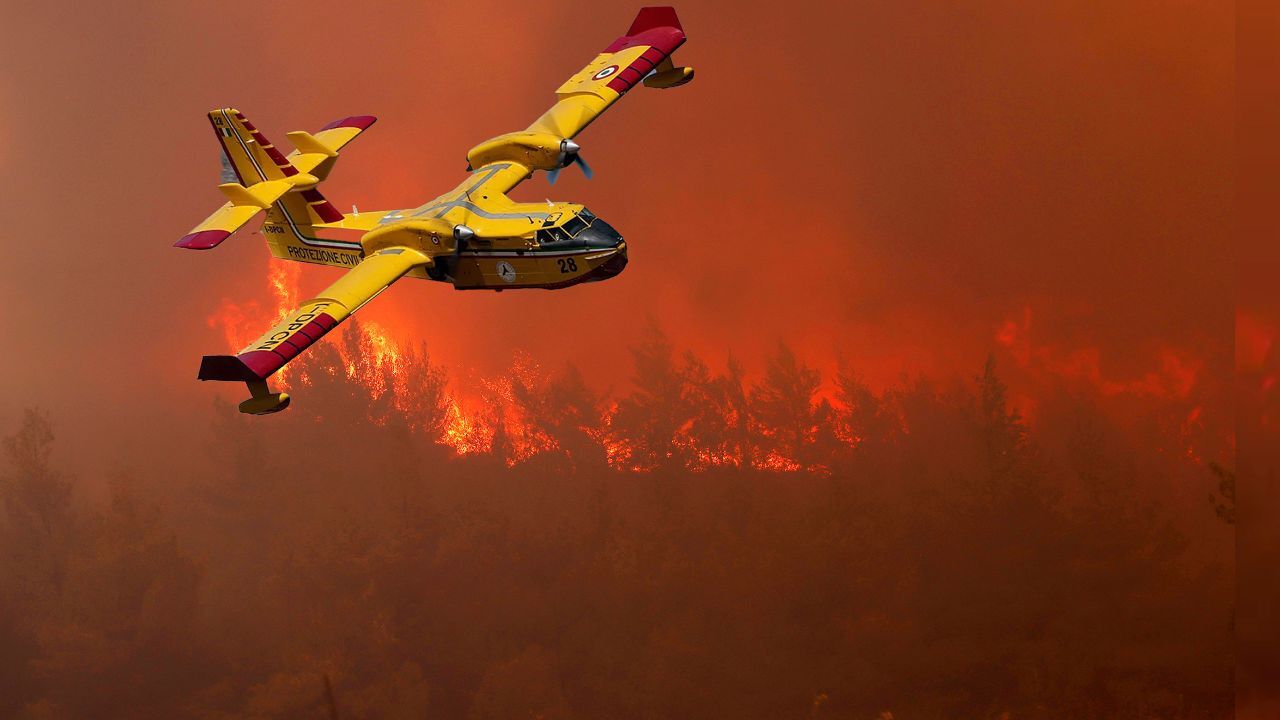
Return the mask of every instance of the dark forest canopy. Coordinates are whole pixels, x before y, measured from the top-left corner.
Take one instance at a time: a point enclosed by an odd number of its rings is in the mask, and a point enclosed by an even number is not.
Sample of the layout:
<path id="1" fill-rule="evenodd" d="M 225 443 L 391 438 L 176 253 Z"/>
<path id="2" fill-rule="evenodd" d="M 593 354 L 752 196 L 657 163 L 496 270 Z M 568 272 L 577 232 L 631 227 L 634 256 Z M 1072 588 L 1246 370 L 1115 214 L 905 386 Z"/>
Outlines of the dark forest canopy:
<path id="1" fill-rule="evenodd" d="M 380 718 L 413 717 L 1105 718 L 1134 717 L 1225 718 L 1232 714 L 1231 604 L 1233 577 L 1225 471 L 1171 452 L 1153 405 L 1151 422 L 1120 423 L 1078 394 L 1049 398 L 1032 425 L 1013 412 L 994 362 L 963 383 L 914 379 L 877 394 L 849 371 L 828 379 L 836 393 L 820 399 L 821 376 L 783 346 L 753 384 L 733 362 L 719 373 L 654 332 L 634 348 L 634 389 L 606 402 L 571 369 L 558 373 L 516 372 L 495 394 L 487 451 L 461 455 L 441 441 L 449 423 L 446 371 L 415 352 L 391 376 L 342 358 L 373 358 L 360 332 L 345 332 L 345 349 L 321 345 L 300 371 L 306 404 L 262 421 L 219 406 L 205 456 L 178 467 L 148 467 L 111 477 L 106 499 L 86 498 L 60 468 L 55 420 L 35 411 L 7 417 L 0 479 L 0 717 Z"/>

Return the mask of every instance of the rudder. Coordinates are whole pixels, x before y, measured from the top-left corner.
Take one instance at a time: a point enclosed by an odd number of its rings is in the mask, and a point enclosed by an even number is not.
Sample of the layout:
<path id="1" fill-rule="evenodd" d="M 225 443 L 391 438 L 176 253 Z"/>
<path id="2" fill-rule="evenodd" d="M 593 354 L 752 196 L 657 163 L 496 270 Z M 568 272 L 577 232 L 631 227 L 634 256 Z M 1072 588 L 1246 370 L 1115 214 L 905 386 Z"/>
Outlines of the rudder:
<path id="1" fill-rule="evenodd" d="M 244 115 L 234 108 L 224 108 L 209 112 L 209 117 L 222 148 L 224 159 L 241 185 L 249 186 L 267 180 L 282 180 L 298 174 L 298 170 L 286 160 L 284 156 Z"/>

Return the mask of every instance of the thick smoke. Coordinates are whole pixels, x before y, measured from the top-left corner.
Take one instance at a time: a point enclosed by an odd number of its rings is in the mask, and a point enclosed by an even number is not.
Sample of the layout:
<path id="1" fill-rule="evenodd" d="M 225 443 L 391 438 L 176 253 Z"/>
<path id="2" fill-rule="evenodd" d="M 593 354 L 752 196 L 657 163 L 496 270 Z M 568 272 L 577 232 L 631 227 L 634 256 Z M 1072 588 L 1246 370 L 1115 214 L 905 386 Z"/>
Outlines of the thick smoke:
<path id="1" fill-rule="evenodd" d="M 76 486 L 104 479 L 67 477 L 49 417 L 31 412 L 4 445 L 1 608 L 5 715 L 250 718 L 423 716 L 474 717 L 915 717 L 1227 717 L 1232 705 L 1230 624 L 1232 585 L 1230 470 L 1172 452 L 1160 402 L 1148 403 L 1138 423 L 1120 425 L 1094 401 L 1076 397 L 1045 404 L 1034 429 L 1013 410 L 994 360 L 967 382 L 941 385 L 922 377 L 875 393 L 850 370 L 835 376 L 832 402 L 817 398 L 821 375 L 785 346 L 775 350 L 759 383 L 745 383 L 736 367 L 719 374 L 653 329 L 633 348 L 634 390 L 609 400 L 591 391 L 574 369 L 551 373 L 523 358 L 493 386 L 467 437 L 458 437 L 444 369 L 419 352 L 382 356 L 358 323 L 292 369 L 291 386 L 306 404 L 252 425 L 223 405 L 205 436 L 205 456 L 109 476 L 106 497 L 85 502 Z M 1195 488 L 1193 502 L 1169 488 Z"/>
<path id="2" fill-rule="evenodd" d="M 343 210 L 413 206 L 454 185 L 471 144 L 525 125 L 549 105 L 552 90 L 627 24 L 631 10 L 584 2 L 384 5 L 374 15 L 344 3 L 211 4 L 14 5 L 0 31 L 0 179 L 6 206 L 0 301 L 3 518 L 0 522 L 0 717 L 136 717 L 465 716 L 1032 717 L 1224 717 L 1229 713 L 1234 451 L 1230 227 L 1232 21 L 1225 7 L 1162 3 L 692 2 L 678 8 L 691 40 L 677 57 L 699 69 L 693 84 L 666 92 L 637 90 L 579 138 L 597 179 L 565 174 L 554 198 L 582 201 L 626 234 L 633 262 L 616 280 L 554 293 L 460 293 L 425 282 L 400 282 L 282 378 L 298 403 L 269 419 L 236 415 L 241 390 L 194 382 L 199 354 L 226 351 L 269 326 L 281 299 L 307 297 L 337 276 L 327 267 L 278 268 L 249 232 L 206 254 L 169 247 L 221 201 L 206 109 L 236 105 L 272 138 L 358 112 L 382 118 L 344 154 L 325 192 Z M 1275 314 L 1257 302 L 1240 312 L 1251 442 L 1274 436 Z M 516 194 L 536 202 L 552 191 L 537 177 Z"/>

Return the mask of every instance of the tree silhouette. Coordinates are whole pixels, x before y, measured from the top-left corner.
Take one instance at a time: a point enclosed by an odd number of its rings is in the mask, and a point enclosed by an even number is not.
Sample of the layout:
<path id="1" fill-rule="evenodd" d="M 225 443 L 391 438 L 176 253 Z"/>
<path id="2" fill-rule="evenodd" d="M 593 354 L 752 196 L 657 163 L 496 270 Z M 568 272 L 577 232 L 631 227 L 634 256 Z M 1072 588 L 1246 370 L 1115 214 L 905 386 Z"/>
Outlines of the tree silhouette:
<path id="1" fill-rule="evenodd" d="M 43 535 L 45 542 L 52 540 L 56 529 L 67 515 L 71 493 L 71 482 L 50 466 L 50 458 L 54 437 L 48 418 L 37 410 L 29 409 L 25 411 L 21 430 L 3 440 L 4 454 L 8 469 L 0 475 L 0 489 L 10 522 L 21 532 L 27 531 L 32 541 L 38 540 L 35 536 Z"/>
<path id="2" fill-rule="evenodd" d="M 111 717 L 282 718 L 512 717 L 1176 717 L 1186 720 L 1228 717 L 1232 706 L 1231 527 L 1206 517 L 1202 494 L 1169 491 L 1204 474 L 1162 442 L 1168 403 L 1142 396 L 1116 412 L 1108 395 L 1044 391 L 1031 424 L 1011 410 L 1005 378 L 990 359 L 978 377 L 907 378 L 874 393 L 852 368 L 841 366 L 830 402 L 820 394 L 820 374 L 781 345 L 753 382 L 733 359 L 717 370 L 651 328 L 635 349 L 635 385 L 603 401 L 572 367 L 547 373 L 524 358 L 488 386 L 492 399 L 475 425 L 493 429 L 492 448 L 458 455 L 438 442 L 447 401 L 444 369 L 431 365 L 424 348 L 397 356 L 395 374 L 377 375 L 386 356 L 359 336 L 317 346 L 284 379 L 308 402 L 285 414 L 246 419 L 225 403 L 213 409 L 206 455 L 156 452 L 132 474 L 84 471 L 72 503 L 46 417 L 35 414 L 4 445 L 0 473 L 0 717 Z M 1232 473 L 1211 467 L 1219 482 L 1214 508 L 1235 509 Z"/>
<path id="3" fill-rule="evenodd" d="M 882 401 L 858 375 L 856 371 L 850 368 L 842 362 L 836 377 L 837 398 L 846 408 L 842 416 L 836 418 L 844 426 L 840 428 L 853 446 L 886 442 L 892 429 L 891 419 L 887 414 Z"/>
<path id="4" fill-rule="evenodd" d="M 808 448 L 814 441 L 818 429 L 814 399 L 821 380 L 820 372 L 804 365 L 785 344 L 780 343 L 775 354 L 767 360 L 765 378 L 750 394 L 750 406 L 754 425 L 766 441 L 765 453 L 771 450 L 786 458 L 808 465 L 812 458 Z"/>
<path id="5" fill-rule="evenodd" d="M 617 433 L 629 441 L 632 463 L 641 468 L 684 467 L 687 463 L 687 454 L 675 441 L 678 433 L 690 416 L 684 400 L 684 379 L 674 357 L 674 351 L 668 339 L 655 324 L 645 329 L 641 342 L 632 351 L 635 370 L 632 392 L 619 401 L 614 421 Z"/>

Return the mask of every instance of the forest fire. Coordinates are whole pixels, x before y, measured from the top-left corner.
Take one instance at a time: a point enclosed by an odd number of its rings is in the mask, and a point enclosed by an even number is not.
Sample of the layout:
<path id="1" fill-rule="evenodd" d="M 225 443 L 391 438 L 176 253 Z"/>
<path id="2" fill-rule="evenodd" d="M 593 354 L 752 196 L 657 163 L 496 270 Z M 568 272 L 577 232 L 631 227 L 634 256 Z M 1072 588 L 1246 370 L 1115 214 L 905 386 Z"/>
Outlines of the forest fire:
<path id="1" fill-rule="evenodd" d="M 861 444 L 868 429 L 856 427 L 849 415 L 876 398 L 864 387 L 858 397 L 849 397 L 848 390 L 831 397 L 818 391 L 820 373 L 804 367 L 785 357 L 782 371 L 794 374 L 797 387 L 806 387 L 803 407 L 785 407 L 794 399 L 773 398 L 783 420 L 765 420 L 745 406 L 767 394 L 746 386 L 740 375 L 710 378 L 705 367 L 669 368 L 677 377 L 685 373 L 706 387 L 683 401 L 702 405 L 695 415 L 671 426 L 664 442 L 669 449 L 657 457 L 638 457 L 636 441 L 617 425 L 626 403 L 604 399 L 574 427 L 601 450 L 610 468 L 640 473 L 671 462 L 695 472 L 719 468 L 750 468 L 764 472 L 827 472 L 823 463 L 802 461 L 800 454 L 820 438 L 852 450 Z M 1011 394 L 1009 401 L 1025 422 L 1034 418 L 1036 385 L 1055 381 L 1086 385 L 1098 398 L 1131 397 L 1170 403 L 1178 417 L 1170 423 L 1169 435 L 1186 458 L 1201 465 L 1205 407 L 1192 397 L 1203 362 L 1171 347 L 1160 351 L 1157 367 L 1135 378 L 1119 381 L 1103 374 L 1100 350 L 1092 346 L 1070 350 L 1031 341 L 1032 309 L 1026 306 L 1018 318 L 1004 321 L 993 336 L 997 345 L 1006 348 L 1031 385 Z M 460 377 L 446 378 L 438 407 L 424 410 L 439 413 L 440 422 L 419 424 L 457 455 L 499 454 L 510 467 L 546 453 L 570 453 L 546 427 L 546 387 L 555 379 L 527 353 L 518 352 L 504 375 L 468 381 L 469 393 L 460 388 Z M 374 398 L 386 395 L 395 410 L 405 414 L 424 411 L 414 398 L 409 378 L 414 372 L 435 373 L 424 357 L 408 351 L 396 330 L 366 319 L 339 329 L 332 337 L 345 379 Z M 266 272 L 274 306 L 266 310 L 254 302 L 236 303 L 226 299 L 208 324 L 222 329 L 230 347 L 240 347 L 252 340 L 254 331 L 277 321 L 298 303 L 299 265 L 272 260 Z M 895 432 L 909 432 L 903 411 L 885 406 L 882 421 Z M 297 376 L 280 381 L 311 385 L 307 355 L 300 359 Z M 384 416 L 369 419 L 381 425 Z"/>
<path id="2" fill-rule="evenodd" d="M 8 238 L 0 334 L 8 344 L 0 444 L 0 718 L 717 718 L 1230 718 L 1259 674 L 1275 643 L 1257 627 L 1274 601 L 1243 592 L 1253 502 L 1236 511 L 1235 476 L 1267 479 L 1280 423 L 1280 320 L 1266 283 L 1274 268 L 1237 239 L 1237 176 L 1271 156 L 1249 150 L 1235 71 L 1246 49 L 1231 5 L 1210 3 L 731 3 L 712 0 L 679 7 L 703 79 L 675 92 L 639 86 L 579 139 L 599 177 L 568 171 L 551 187 L 541 171 L 512 192 L 515 202 L 582 202 L 626 235 L 632 263 L 619 278 L 556 292 L 465 293 L 404 279 L 270 378 L 293 402 L 266 418 L 240 415 L 245 385 L 197 382 L 199 356 L 240 350 L 348 269 L 270 261 L 252 224 L 207 254 L 167 247 L 220 203 L 218 143 L 201 113 L 236 102 L 288 153 L 343 116 L 379 115 L 324 180 L 323 194 L 337 210 L 415 207 L 463 180 L 467 147 L 538 120 L 567 78 L 626 26 L 630 9 L 603 3 L 286 3 L 157 3 L 146 11 L 11 2 L 0 96 Z"/>
<path id="3" fill-rule="evenodd" d="M 552 379 L 529 354 L 518 352 L 508 372 L 498 378 L 481 378 L 475 386 L 480 392 L 467 396 L 455 389 L 444 397 L 437 441 L 460 455 L 501 453 L 508 465 L 516 465 L 540 454 L 562 450 L 557 441 L 530 418 L 542 388 Z M 401 413 L 413 411 L 407 379 L 413 361 L 390 329 L 367 319 L 338 330 L 329 340 L 335 343 L 346 378 L 373 397 L 389 392 L 392 403 Z M 299 302 L 300 265 L 270 260 L 266 274 L 274 306 L 267 311 L 254 302 L 237 303 L 224 299 L 217 313 L 209 318 L 209 326 L 222 329 L 230 347 L 238 349 L 253 340 L 255 330 L 279 321 Z M 749 467 L 768 472 L 793 472 L 809 469 L 780 448 L 757 449 L 704 446 L 695 436 L 693 420 L 676 427 L 669 442 L 680 453 L 687 468 L 696 471 L 719 467 Z M 598 415 L 596 423 L 579 428 L 603 449 L 611 467 L 620 470 L 642 471 L 649 468 L 634 461 L 628 440 L 610 431 L 611 421 L 619 409 L 616 401 Z M 714 424 L 723 427 L 739 427 L 744 420 L 739 410 L 727 407 Z M 306 355 L 298 363 L 296 382 L 304 387 L 312 384 Z M 283 370 L 279 376 L 280 387 L 289 387 Z M 773 430 L 762 428 L 765 437 L 773 435 Z"/>
<path id="4" fill-rule="evenodd" d="M 1103 352 L 1098 346 L 1066 347 L 1057 343 L 1032 338 L 1032 308 L 1024 307 L 1019 317 L 1007 319 L 997 329 L 993 338 L 1014 360 L 1027 388 L 1016 394 L 1014 404 L 1027 419 L 1033 418 L 1037 401 L 1031 394 L 1043 388 L 1059 385 L 1117 407 L 1136 404 L 1160 408 L 1171 444 L 1188 460 L 1200 466 L 1206 462 L 1204 446 L 1219 448 L 1217 454 L 1209 457 L 1221 460 L 1225 448 L 1234 448 L 1234 437 L 1229 429 L 1212 429 L 1206 418 L 1215 390 L 1202 384 L 1206 362 L 1190 350 L 1166 345 L 1157 349 L 1148 364 L 1148 369 L 1128 378 L 1117 378 L 1105 372 Z"/>
<path id="5" fill-rule="evenodd" d="M 1204 362 L 1187 351 L 1170 347 L 1161 348 L 1157 356 L 1158 367 L 1135 378 L 1120 380 L 1109 377 L 1103 371 L 1102 352 L 1099 347 L 1093 346 L 1065 349 L 1050 343 L 1035 343 L 1032 338 L 1032 309 L 1025 306 L 1019 319 L 1006 319 L 997 330 L 993 339 L 1008 350 L 1021 368 L 1052 375 L 1070 381 L 1085 382 L 1103 396 L 1142 395 L 1167 399 L 1186 399 L 1191 393 L 1204 366 Z"/>
<path id="6" fill-rule="evenodd" d="M 272 259 L 268 264 L 266 278 L 272 293 L 273 308 L 266 310 L 255 301 L 237 303 L 224 297 L 218 310 L 205 320 L 210 328 L 221 328 L 229 350 L 238 351 L 248 345 L 266 329 L 281 321 L 298 303 L 298 280 L 301 274 L 301 266 L 296 263 L 283 262 Z M 288 368 L 283 368 L 276 376 L 281 387 L 287 387 Z"/>
<path id="7" fill-rule="evenodd" d="M 440 442 L 451 447 L 458 455 L 489 453 L 492 445 L 492 431 L 474 416 L 465 412 L 457 400 L 449 397 L 445 410 L 446 416 Z"/>

